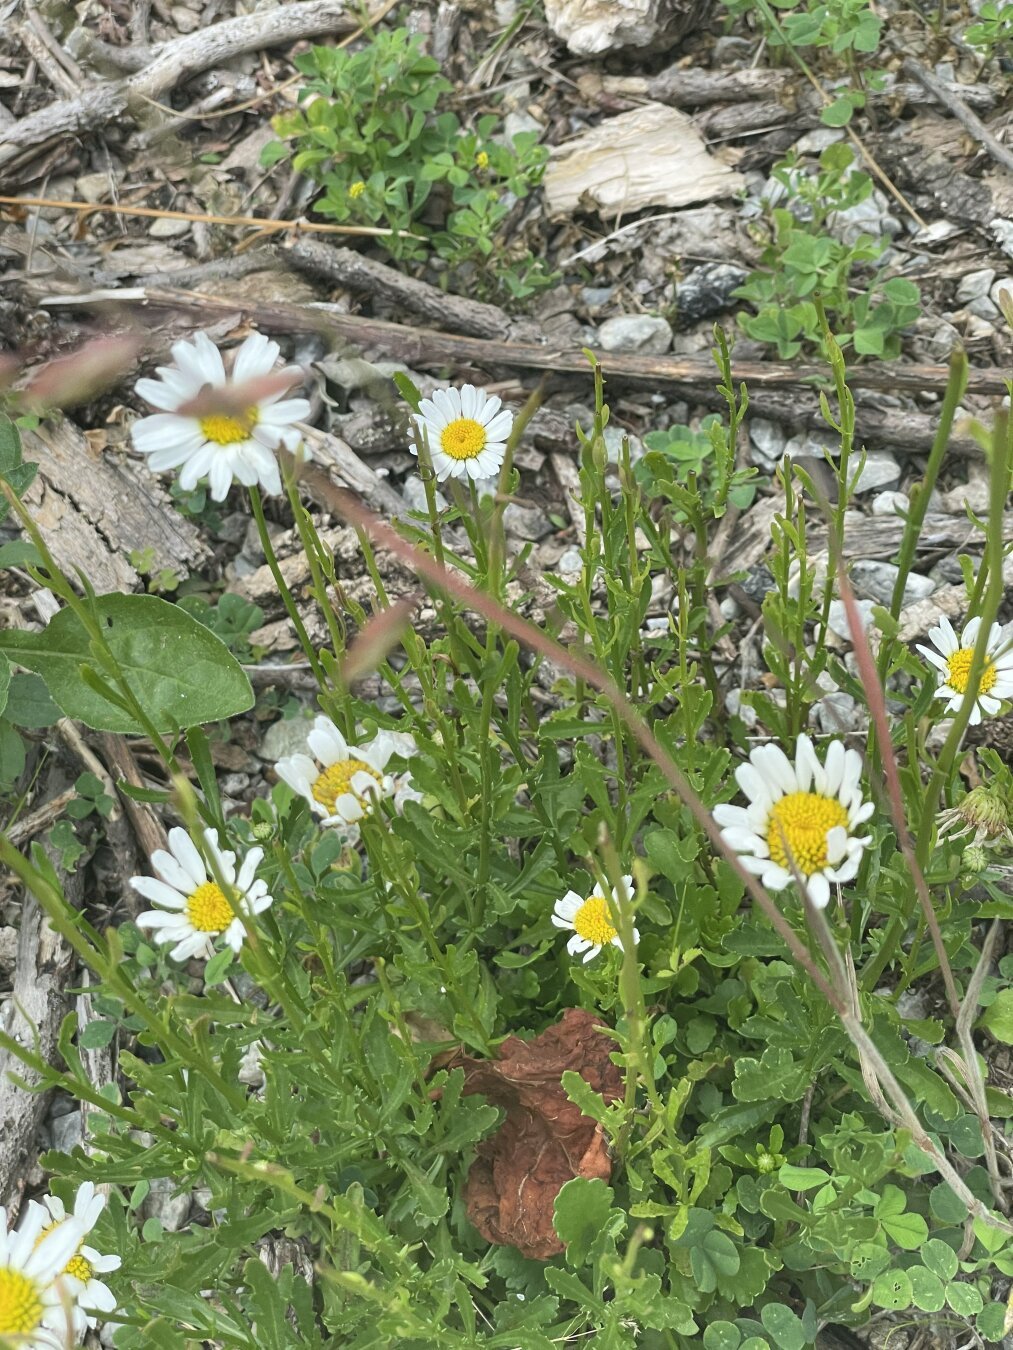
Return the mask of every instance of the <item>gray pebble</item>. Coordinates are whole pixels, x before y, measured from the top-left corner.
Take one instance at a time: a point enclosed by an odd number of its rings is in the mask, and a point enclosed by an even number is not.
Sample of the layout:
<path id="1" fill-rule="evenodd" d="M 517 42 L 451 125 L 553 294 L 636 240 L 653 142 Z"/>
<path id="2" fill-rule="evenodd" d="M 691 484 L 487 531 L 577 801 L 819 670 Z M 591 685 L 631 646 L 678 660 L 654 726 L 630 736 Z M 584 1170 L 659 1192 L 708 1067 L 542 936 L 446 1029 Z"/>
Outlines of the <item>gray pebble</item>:
<path id="1" fill-rule="evenodd" d="M 877 560 L 856 561 L 852 566 L 851 575 L 856 589 L 865 596 L 883 605 L 890 604 L 899 569 L 895 564 Z M 911 604 L 928 597 L 936 588 L 936 583 L 932 578 L 912 572 L 906 579 L 903 600 L 903 605 Z"/>
<path id="2" fill-rule="evenodd" d="M 859 495 L 878 489 L 892 486 L 899 482 L 901 474 L 900 466 L 896 458 L 888 452 L 876 451 L 868 454 L 855 490 Z"/>
<path id="3" fill-rule="evenodd" d="M 275 722 L 269 727 L 257 752 L 260 758 L 272 763 L 284 757 L 297 753 L 308 753 L 306 739 L 312 724 L 305 718 L 284 718 Z"/>
<path id="4" fill-rule="evenodd" d="M 598 342 L 603 350 L 617 352 L 626 351 L 650 354 L 663 354 L 671 348 L 673 334 L 671 326 L 663 317 L 643 314 L 617 316 L 605 321 L 598 330 Z"/>

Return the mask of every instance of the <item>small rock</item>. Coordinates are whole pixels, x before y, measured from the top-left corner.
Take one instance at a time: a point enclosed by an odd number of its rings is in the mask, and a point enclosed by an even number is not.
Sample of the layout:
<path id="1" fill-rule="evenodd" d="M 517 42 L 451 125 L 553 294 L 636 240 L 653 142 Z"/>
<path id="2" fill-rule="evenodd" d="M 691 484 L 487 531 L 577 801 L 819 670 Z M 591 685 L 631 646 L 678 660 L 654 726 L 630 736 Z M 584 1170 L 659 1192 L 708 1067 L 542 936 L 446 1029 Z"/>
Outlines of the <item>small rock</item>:
<path id="1" fill-rule="evenodd" d="M 995 282 L 989 291 L 989 297 L 994 305 L 1001 311 L 1004 299 L 1007 306 L 1013 303 L 1013 278 L 1005 277 Z"/>
<path id="2" fill-rule="evenodd" d="M 409 473 L 402 485 L 402 495 L 409 510 L 426 515 L 428 510 L 425 487 L 419 475 L 415 473 Z M 448 507 L 447 498 L 437 489 L 435 497 L 435 502 L 437 509 L 442 511 Z"/>
<path id="3" fill-rule="evenodd" d="M 609 424 L 604 428 L 603 438 L 608 458 L 609 464 L 617 464 L 621 463 L 622 448 L 624 440 L 628 440 L 630 461 L 632 465 L 644 456 L 645 448 L 640 438 L 627 432 L 615 425 Z"/>
<path id="4" fill-rule="evenodd" d="M 890 605 L 899 569 L 896 565 L 884 561 L 864 560 L 853 563 L 850 574 L 858 591 L 883 605 Z M 909 605 L 926 598 L 936 589 L 936 583 L 929 577 L 912 572 L 906 579 L 902 605 Z"/>
<path id="5" fill-rule="evenodd" d="M 973 313 L 969 313 L 965 327 L 965 338 L 968 342 L 986 340 L 994 336 L 996 331 L 992 323 L 985 319 Z"/>
<path id="6" fill-rule="evenodd" d="M 894 485 L 899 482 L 901 471 L 898 461 L 890 452 L 878 451 L 867 455 L 860 477 L 854 491 L 859 494 Z"/>
<path id="7" fill-rule="evenodd" d="M 79 1110 L 73 1110 L 69 1113 L 54 1118 L 51 1123 L 53 1146 L 57 1151 L 68 1154 L 76 1147 L 83 1143 L 83 1121 Z"/>
<path id="8" fill-rule="evenodd" d="M 958 304 L 965 304 L 970 301 L 987 296 L 996 276 L 996 271 L 992 268 L 985 268 L 965 274 L 957 288 L 956 297 Z"/>
<path id="9" fill-rule="evenodd" d="M 585 306 L 590 310 L 596 310 L 607 304 L 611 299 L 615 290 L 615 286 L 605 286 L 603 287 L 585 287 L 581 289 L 580 296 Z"/>
<path id="10" fill-rule="evenodd" d="M 965 307 L 968 313 L 986 321 L 990 323 L 999 317 L 999 311 L 987 296 L 970 300 Z"/>
<path id="11" fill-rule="evenodd" d="M 731 302 L 732 292 L 745 281 L 748 274 L 743 268 L 727 263 L 709 263 L 696 267 L 676 288 L 677 320 L 680 326 L 695 322 L 723 312 Z"/>
<path id="12" fill-rule="evenodd" d="M 855 699 L 843 691 L 828 694 L 813 705 L 813 712 L 818 730 L 824 734 L 858 731 L 863 724 L 864 716 Z"/>
<path id="13" fill-rule="evenodd" d="M 507 534 L 522 540 L 538 541 L 551 533 L 554 527 L 543 510 L 537 507 L 524 507 L 511 502 L 505 509 L 503 516 L 504 529 Z"/>
<path id="14" fill-rule="evenodd" d="M 749 568 L 740 584 L 745 595 L 756 604 L 760 605 L 774 586 L 774 576 L 765 565 L 759 564 Z"/>
<path id="15" fill-rule="evenodd" d="M 263 1087 L 265 1083 L 265 1076 L 261 1063 L 261 1054 L 262 1048 L 259 1041 L 255 1041 L 250 1045 L 240 1061 L 237 1076 L 240 1082 L 255 1089 Z"/>
<path id="16" fill-rule="evenodd" d="M 576 549 L 572 548 L 565 551 L 558 560 L 557 569 L 561 575 L 568 576 L 571 580 L 581 573 L 584 565 L 581 553 Z"/>
<path id="17" fill-rule="evenodd" d="M 767 473 L 773 474 L 784 452 L 787 441 L 786 433 L 780 425 L 762 418 L 756 417 L 749 420 L 749 436 L 752 449 L 751 459 L 753 464 Z"/>
<path id="18" fill-rule="evenodd" d="M 649 49 L 652 55 L 673 45 L 683 33 L 692 28 L 701 19 L 698 7 L 680 0 L 545 0 L 545 17 L 554 35 L 565 43 L 573 54 L 585 56 L 616 52 L 626 48 Z"/>
<path id="19" fill-rule="evenodd" d="M 607 320 L 598 329 L 598 340 L 603 350 L 613 352 L 629 351 L 650 354 L 664 354 L 671 347 L 673 332 L 670 323 L 660 316 L 642 315 L 622 315 Z"/>
<path id="20" fill-rule="evenodd" d="M 282 718 L 275 722 L 267 729 L 257 753 L 262 760 L 273 763 L 284 757 L 297 753 L 307 754 L 307 737 L 312 725 L 305 717 Z"/>
<path id="21" fill-rule="evenodd" d="M 830 605 L 828 629 L 839 638 L 847 642 L 852 642 L 851 631 L 844 602 L 840 600 L 833 600 Z M 870 600 L 860 599 L 856 601 L 863 627 L 867 631 L 871 626 L 874 619 L 872 614 L 874 602 Z"/>
<path id="22" fill-rule="evenodd" d="M 817 155 L 830 146 L 844 139 L 846 133 L 841 129 L 821 126 L 813 129 L 802 136 L 795 144 L 794 148 L 799 155 Z"/>
<path id="23" fill-rule="evenodd" d="M 0 972 L 6 973 L 13 970 L 16 960 L 18 941 L 18 931 L 12 927 L 0 927 Z"/>
<path id="24" fill-rule="evenodd" d="M 728 622 L 734 622 L 739 616 L 741 612 L 741 608 L 733 597 L 727 595 L 720 603 L 719 607 L 722 617 Z"/>
<path id="25" fill-rule="evenodd" d="M 109 192 L 111 180 L 109 174 L 105 172 L 86 174 L 78 178 L 76 191 L 79 198 L 90 203 L 98 203 L 103 201 Z"/>
<path id="26" fill-rule="evenodd" d="M 223 776 L 220 781 L 220 788 L 223 795 L 233 799 L 239 799 L 244 791 L 248 788 L 251 780 L 250 775 L 245 773 L 235 772 Z"/>
<path id="27" fill-rule="evenodd" d="M 989 221 L 988 227 L 1002 250 L 1009 256 L 1013 257 L 1013 221 L 998 217 Z"/>
<path id="28" fill-rule="evenodd" d="M 241 544 L 243 540 L 250 522 L 249 513 L 242 511 L 234 511 L 223 517 L 217 531 L 218 538 L 227 543 L 235 545 Z"/>
<path id="29" fill-rule="evenodd" d="M 876 237 L 887 235 L 894 237 L 902 233 L 902 225 L 899 219 L 891 214 L 888 201 L 880 191 L 874 190 L 865 200 L 843 210 L 834 212 L 827 218 L 827 230 L 844 244 L 853 245 L 861 234 L 870 234 Z"/>
<path id="30" fill-rule="evenodd" d="M 150 1190 L 140 1208 L 141 1219 L 155 1218 L 159 1220 L 166 1232 L 178 1232 L 188 1218 L 191 1206 L 191 1194 L 188 1188 L 181 1193 L 177 1193 L 177 1184 L 169 1178 L 155 1177 L 150 1180 Z"/>
<path id="31" fill-rule="evenodd" d="M 906 493 L 899 491 L 884 491 L 873 498 L 871 506 L 872 515 L 892 516 L 907 512 L 910 507 L 910 499 Z"/>
<path id="32" fill-rule="evenodd" d="M 200 25 L 200 16 L 184 6 L 173 6 L 170 11 L 173 23 L 181 34 L 193 33 Z"/>
<path id="33" fill-rule="evenodd" d="M 187 220 L 182 220 L 166 217 L 161 217 L 154 220 L 150 226 L 148 232 L 150 237 L 160 239 L 179 237 L 189 233 L 191 226 L 191 222 Z"/>
<path id="34" fill-rule="evenodd" d="M 522 111 L 512 111 L 505 115 L 503 125 L 503 140 L 512 147 L 515 135 L 532 132 L 540 138 L 545 129 L 543 125 L 529 113 Z"/>
<path id="35" fill-rule="evenodd" d="M 748 730 L 756 726 L 758 719 L 757 711 L 749 704 L 742 702 L 742 691 L 738 689 L 731 689 L 725 697 L 725 707 L 730 716 L 737 716 Z"/>

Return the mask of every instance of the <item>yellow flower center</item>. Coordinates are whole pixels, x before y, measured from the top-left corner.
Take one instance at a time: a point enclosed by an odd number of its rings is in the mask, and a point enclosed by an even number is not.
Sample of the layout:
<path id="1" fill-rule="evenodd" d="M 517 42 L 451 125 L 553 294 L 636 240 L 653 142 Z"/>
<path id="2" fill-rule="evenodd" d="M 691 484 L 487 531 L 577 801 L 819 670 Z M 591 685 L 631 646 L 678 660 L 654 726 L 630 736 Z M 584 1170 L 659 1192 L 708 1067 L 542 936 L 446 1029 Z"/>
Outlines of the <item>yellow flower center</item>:
<path id="1" fill-rule="evenodd" d="M 441 450 L 454 460 L 466 460 L 476 457 L 486 446 L 486 431 L 484 426 L 473 419 L 461 417 L 451 422 L 442 431 L 440 435 Z"/>
<path id="2" fill-rule="evenodd" d="M 225 930 L 232 922 L 235 917 L 235 913 L 229 901 L 217 884 L 209 881 L 198 887 L 187 899 L 185 907 L 186 915 L 195 930 L 215 935 Z"/>
<path id="3" fill-rule="evenodd" d="M 200 430 L 207 440 L 219 445 L 228 445 L 246 441 L 259 420 L 259 410 L 255 407 L 251 407 L 238 417 L 234 417 L 220 414 L 212 414 L 199 419 Z"/>
<path id="4" fill-rule="evenodd" d="M 478 168 L 484 170 L 489 166 L 490 159 L 488 154 L 485 150 L 478 152 L 476 159 L 476 164 Z"/>
<path id="5" fill-rule="evenodd" d="M 839 800 L 812 792 L 794 792 L 783 797 L 772 806 L 767 831 L 767 842 L 772 860 L 781 867 L 796 868 L 805 878 L 822 870 L 828 863 L 827 835 L 832 828 L 848 825 L 848 814 Z"/>
<path id="6" fill-rule="evenodd" d="M 326 808 L 330 814 L 334 814 L 336 802 L 339 797 L 352 791 L 351 782 L 356 773 L 364 772 L 372 776 L 378 784 L 382 782 L 381 775 L 370 765 L 359 759 L 349 758 L 334 763 L 324 770 L 314 782 L 311 789 L 313 797 Z"/>
<path id="7" fill-rule="evenodd" d="M 963 694 L 967 688 L 974 651 L 974 647 L 965 647 L 954 652 L 947 659 L 947 683 L 958 693 Z M 986 695 L 996 682 L 997 672 L 992 662 L 986 659 L 981 674 L 978 692 Z"/>
<path id="8" fill-rule="evenodd" d="M 349 197 L 355 199 L 361 196 L 365 190 L 365 183 L 361 180 L 357 180 L 350 185 L 349 190 Z"/>
<path id="9" fill-rule="evenodd" d="M 610 943 L 617 934 L 617 930 L 612 924 L 606 899 L 599 896 L 591 896 L 576 913 L 573 920 L 574 929 L 580 937 L 599 946 L 604 946 Z"/>
<path id="10" fill-rule="evenodd" d="M 0 1267 L 0 1335 L 30 1333 L 38 1329 L 43 1313 L 43 1306 L 38 1285 L 23 1273 L 8 1267 Z"/>
<path id="11" fill-rule="evenodd" d="M 92 1264 L 81 1254 L 79 1253 L 72 1257 L 65 1268 L 64 1273 L 77 1279 L 86 1285 L 91 1281 L 93 1274 Z"/>

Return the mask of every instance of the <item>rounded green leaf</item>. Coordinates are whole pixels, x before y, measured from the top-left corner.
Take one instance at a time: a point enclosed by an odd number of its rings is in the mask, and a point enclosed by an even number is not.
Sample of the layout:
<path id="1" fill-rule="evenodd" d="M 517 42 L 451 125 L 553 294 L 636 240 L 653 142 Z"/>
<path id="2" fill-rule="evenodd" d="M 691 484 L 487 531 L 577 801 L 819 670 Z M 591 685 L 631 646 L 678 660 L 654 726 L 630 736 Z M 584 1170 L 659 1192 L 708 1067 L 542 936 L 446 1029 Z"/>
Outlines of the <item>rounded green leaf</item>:
<path id="1" fill-rule="evenodd" d="M 741 1336 L 739 1330 L 733 1323 L 723 1320 L 712 1322 L 705 1330 L 703 1336 L 703 1344 L 704 1350 L 738 1350 L 741 1342 Z"/>
<path id="2" fill-rule="evenodd" d="M 160 734 L 168 734 L 200 724 L 230 718 L 251 708 L 254 700 L 251 685 L 241 667 L 221 640 L 180 608 L 154 596 L 110 594 L 94 600 L 94 610 L 106 642 L 138 703 Z M 83 625 L 69 608 L 57 613 L 42 634 L 19 631 L 0 632 L 0 649 L 43 677 L 51 695 L 64 714 L 96 730 L 142 735 L 145 729 L 130 712 L 108 699 L 96 687 L 95 673 L 108 684 Z"/>
<path id="3" fill-rule="evenodd" d="M 780 1304 L 768 1304 L 761 1310 L 760 1317 L 764 1327 L 773 1338 L 773 1342 L 782 1350 L 802 1350 L 806 1343 L 806 1338 L 801 1319 L 787 1306 Z"/>
<path id="4" fill-rule="evenodd" d="M 920 1309 L 927 1312 L 937 1312 L 944 1306 L 945 1294 L 943 1282 L 931 1271 L 922 1266 L 913 1266 L 907 1272 L 911 1285 L 913 1302 Z"/>
<path id="5" fill-rule="evenodd" d="M 872 1292 L 873 1302 L 880 1307 L 899 1311 L 909 1308 L 912 1303 L 912 1285 L 907 1273 L 900 1270 L 892 1270 L 879 1275 L 874 1282 Z"/>
<path id="6" fill-rule="evenodd" d="M 954 1282 L 946 1287 L 945 1295 L 946 1301 L 950 1308 L 959 1315 L 966 1317 L 971 1317 L 982 1311 L 984 1305 L 981 1294 L 974 1285 L 962 1282 Z"/>
<path id="7" fill-rule="evenodd" d="M 925 1242 L 919 1254 L 923 1265 L 945 1282 L 951 1280 L 956 1276 L 958 1269 L 958 1258 L 955 1252 L 948 1244 L 937 1238 L 931 1238 Z"/>
<path id="8" fill-rule="evenodd" d="M 578 1267 L 585 1263 L 595 1240 L 604 1230 L 608 1224 L 614 1192 L 600 1179 L 574 1178 L 563 1185 L 555 1198 L 553 1220 L 557 1235 L 566 1246 L 566 1260 L 571 1266 Z"/>

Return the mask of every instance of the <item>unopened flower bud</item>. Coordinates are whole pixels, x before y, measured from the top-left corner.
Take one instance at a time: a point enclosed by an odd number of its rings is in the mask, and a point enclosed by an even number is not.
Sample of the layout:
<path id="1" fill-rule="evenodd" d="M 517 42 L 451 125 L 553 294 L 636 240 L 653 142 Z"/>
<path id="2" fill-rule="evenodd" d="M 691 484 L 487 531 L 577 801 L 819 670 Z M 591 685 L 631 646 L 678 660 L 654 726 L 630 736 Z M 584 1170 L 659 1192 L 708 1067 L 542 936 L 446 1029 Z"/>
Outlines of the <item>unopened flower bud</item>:
<path id="1" fill-rule="evenodd" d="M 252 836 L 259 842 L 265 842 L 271 839 L 274 833 L 274 826 L 271 822 L 259 821 L 252 824 Z"/>
<path id="2" fill-rule="evenodd" d="M 964 872 L 975 874 L 982 872 L 988 865 L 988 852 L 983 846 L 975 844 L 966 848 L 961 858 Z"/>
<path id="3" fill-rule="evenodd" d="M 945 812 L 940 816 L 941 835 L 950 834 L 956 838 L 972 834 L 976 845 L 986 841 L 994 841 L 1009 833 L 1012 821 L 1009 806 L 1003 794 L 988 786 L 980 785 L 966 794 L 955 808 Z"/>

